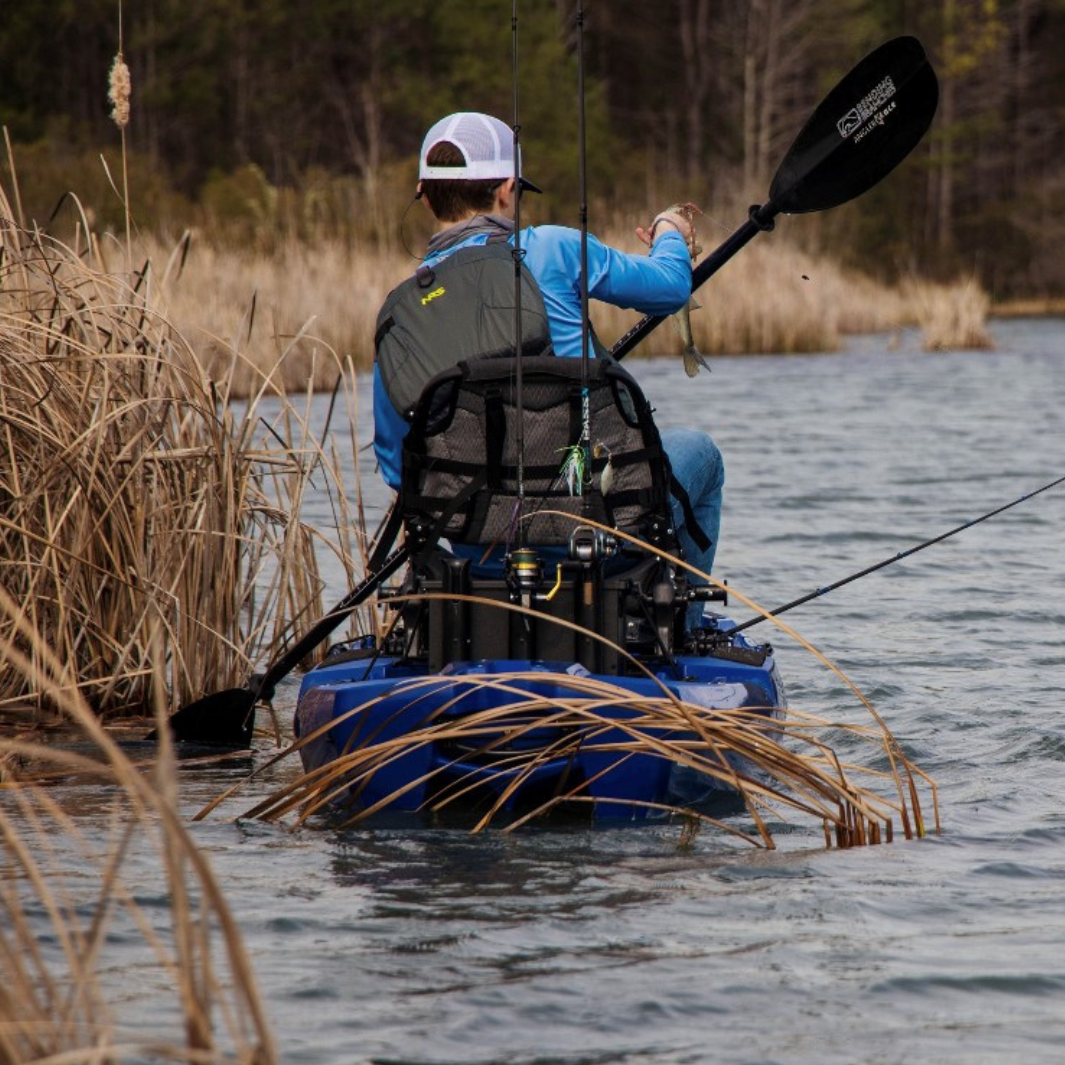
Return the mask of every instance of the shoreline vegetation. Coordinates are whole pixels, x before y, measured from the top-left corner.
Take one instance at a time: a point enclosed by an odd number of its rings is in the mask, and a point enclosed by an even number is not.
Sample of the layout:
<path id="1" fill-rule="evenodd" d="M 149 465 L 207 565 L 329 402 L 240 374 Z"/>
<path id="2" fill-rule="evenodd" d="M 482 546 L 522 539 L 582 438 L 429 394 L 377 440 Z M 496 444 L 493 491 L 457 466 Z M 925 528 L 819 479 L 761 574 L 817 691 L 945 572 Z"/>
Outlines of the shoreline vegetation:
<path id="1" fill-rule="evenodd" d="M 235 348 L 212 350 L 213 370 L 206 369 L 198 350 L 155 309 L 157 288 L 166 286 L 166 270 L 143 260 L 132 272 L 103 269 L 94 239 L 74 247 L 14 225 L 0 195 L 0 441 L 5 456 L 0 476 L 0 590 L 19 606 L 19 622 L 41 636 L 62 665 L 62 692 L 76 693 L 103 719 L 150 715 L 160 706 L 181 705 L 220 687 L 242 684 L 262 652 L 298 638 L 324 611 L 317 559 L 323 533 L 300 522 L 301 501 L 311 478 L 333 498 L 336 523 L 330 544 L 351 580 L 362 567 L 365 547 L 359 486 L 345 487 L 336 450 L 344 437 L 316 440 L 307 427 L 308 381 L 320 377 L 346 384 L 337 406 L 355 410 L 356 377 L 319 345 L 300 368 L 301 385 L 280 405 L 274 402 L 291 348 L 278 350 L 269 376 L 256 371 Z M 0 664 L 0 710 L 24 708 L 47 719 L 57 699 L 42 674 Z M 0 639 L 22 646 L 16 625 L 0 621 Z M 239 404 L 231 381 L 242 380 Z"/>
<path id="2" fill-rule="evenodd" d="M 215 245 L 188 233 L 172 248 L 153 238 L 138 243 L 134 261 L 170 262 L 155 293 L 154 308 L 200 351 L 207 373 L 219 375 L 237 349 L 242 356 L 229 383 L 232 395 L 244 395 L 266 376 L 276 375 L 285 389 L 331 388 L 335 382 L 335 361 L 319 358 L 322 350 L 338 353 L 358 371 L 370 370 L 376 314 L 388 291 L 411 273 L 416 259 L 400 249 L 324 240 L 311 244 L 291 239 L 268 251 Z M 992 344 L 986 325 L 992 307 L 989 297 L 972 276 L 945 284 L 912 277 L 893 287 L 841 266 L 829 257 L 812 256 L 776 236 L 748 247 L 696 293 L 700 308 L 691 318 L 696 345 L 707 355 L 830 352 L 839 349 L 846 335 L 919 328 L 925 350 L 989 348 Z M 593 321 L 601 338 L 609 345 L 637 321 L 639 315 L 592 302 Z M 636 355 L 677 355 L 682 350 L 677 332 L 664 324 Z M 629 252 L 641 249 L 634 237 L 616 231 L 603 234 L 606 241 Z"/>

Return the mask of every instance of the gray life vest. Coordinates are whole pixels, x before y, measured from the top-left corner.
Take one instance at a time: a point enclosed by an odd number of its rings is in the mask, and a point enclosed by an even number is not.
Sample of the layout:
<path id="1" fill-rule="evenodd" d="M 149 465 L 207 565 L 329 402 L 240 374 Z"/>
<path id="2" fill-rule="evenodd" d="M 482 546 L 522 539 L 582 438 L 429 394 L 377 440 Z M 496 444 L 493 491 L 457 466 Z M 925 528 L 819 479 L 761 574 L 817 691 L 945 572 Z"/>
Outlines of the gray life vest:
<path id="1" fill-rule="evenodd" d="M 513 247 L 503 239 L 458 250 L 434 265 L 420 267 L 415 275 L 392 290 L 379 313 L 375 337 L 375 360 L 385 389 L 395 409 L 409 421 L 426 384 L 438 374 L 462 362 L 513 355 L 515 335 L 515 283 Z M 522 351 L 525 356 L 552 354 L 547 314 L 538 285 L 526 267 L 521 264 Z"/>

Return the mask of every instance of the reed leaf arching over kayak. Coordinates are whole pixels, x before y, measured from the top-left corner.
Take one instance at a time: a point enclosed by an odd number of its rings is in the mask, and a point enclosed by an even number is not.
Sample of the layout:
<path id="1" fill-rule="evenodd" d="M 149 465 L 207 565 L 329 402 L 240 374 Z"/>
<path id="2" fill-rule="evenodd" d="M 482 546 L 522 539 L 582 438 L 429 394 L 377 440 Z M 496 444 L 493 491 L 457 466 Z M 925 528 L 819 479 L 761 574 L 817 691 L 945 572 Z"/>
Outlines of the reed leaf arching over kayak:
<path id="1" fill-rule="evenodd" d="M 814 651 L 857 695 L 872 716 L 868 725 L 846 724 L 797 710 L 770 714 L 749 708 L 732 709 L 681 700 L 663 684 L 660 697 L 639 697 L 624 688 L 578 673 L 551 676 L 564 695 L 538 694 L 543 673 L 501 673 L 413 678 L 401 686 L 408 708 L 432 701 L 421 728 L 387 736 L 369 730 L 326 765 L 300 775 L 246 812 L 245 816 L 274 821 L 293 816 L 298 824 L 323 814 L 332 826 L 350 826 L 372 817 L 396 802 L 397 792 L 368 803 L 361 795 L 374 778 L 431 745 L 446 745 L 463 765 L 473 761 L 508 775 L 509 785 L 492 796 L 485 793 L 476 771 L 449 776 L 447 766 L 407 780 L 400 789 L 409 791 L 430 783 L 432 796 L 421 812 L 432 817 L 458 813 L 476 832 L 495 824 L 512 831 L 538 818 L 559 813 L 578 818 L 590 813 L 590 780 L 574 777 L 515 813 L 506 803 L 548 763 L 594 754 L 603 755 L 605 774 L 638 757 L 668 763 L 689 774 L 694 786 L 707 788 L 708 802 L 689 808 L 658 806 L 657 814 L 682 816 L 688 826 L 713 825 L 749 843 L 773 848 L 773 822 L 801 820 L 823 825 L 825 844 L 846 847 L 892 841 L 897 828 L 906 839 L 940 830 L 935 784 L 909 760 L 886 725 L 845 674 Z M 337 719 L 302 737 L 268 765 L 322 739 Z M 733 816 L 741 803 L 747 822 L 717 816 L 715 802 L 726 799 Z M 526 613 L 523 607 L 479 600 L 507 612 Z M 348 712 L 355 719 L 374 708 L 367 703 Z M 927 794 L 933 822 L 929 826 L 920 792 Z M 232 789 L 201 812 L 201 817 L 239 789 Z"/>

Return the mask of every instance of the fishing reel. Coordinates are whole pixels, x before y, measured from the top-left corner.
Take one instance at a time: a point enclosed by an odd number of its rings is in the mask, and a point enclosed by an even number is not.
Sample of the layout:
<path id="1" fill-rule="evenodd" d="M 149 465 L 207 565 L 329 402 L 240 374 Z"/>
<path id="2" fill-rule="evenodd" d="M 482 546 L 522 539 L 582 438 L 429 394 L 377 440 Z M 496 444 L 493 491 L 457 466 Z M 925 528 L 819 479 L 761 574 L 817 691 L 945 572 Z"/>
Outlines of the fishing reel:
<path id="1" fill-rule="evenodd" d="M 571 560 L 583 563 L 589 563 L 611 557 L 618 552 L 618 541 L 613 535 L 601 529 L 583 525 L 575 528 L 569 539 L 569 556 Z"/>
<path id="2" fill-rule="evenodd" d="M 533 548 L 523 547 L 514 549 L 507 557 L 505 574 L 507 582 L 515 597 L 526 605 L 542 583 L 543 575 L 543 566 L 541 558 Z"/>

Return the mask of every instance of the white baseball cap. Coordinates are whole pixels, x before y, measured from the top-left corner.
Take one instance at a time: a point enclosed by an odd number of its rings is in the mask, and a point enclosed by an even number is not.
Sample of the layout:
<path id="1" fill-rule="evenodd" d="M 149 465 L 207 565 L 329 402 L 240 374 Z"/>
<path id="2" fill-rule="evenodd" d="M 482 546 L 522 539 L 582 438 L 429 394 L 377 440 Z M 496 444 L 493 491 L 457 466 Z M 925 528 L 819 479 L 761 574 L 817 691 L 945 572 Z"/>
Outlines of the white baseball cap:
<path id="1" fill-rule="evenodd" d="M 476 180 L 508 179 L 514 176 L 513 130 L 499 119 L 485 114 L 472 112 L 459 112 L 445 117 L 433 125 L 424 138 L 419 160 L 419 179 Z M 427 162 L 428 153 L 437 144 L 445 141 L 454 144 L 461 152 L 466 162 L 464 166 L 430 166 Z M 522 177 L 518 177 L 521 187 L 537 193 L 543 191 Z"/>

